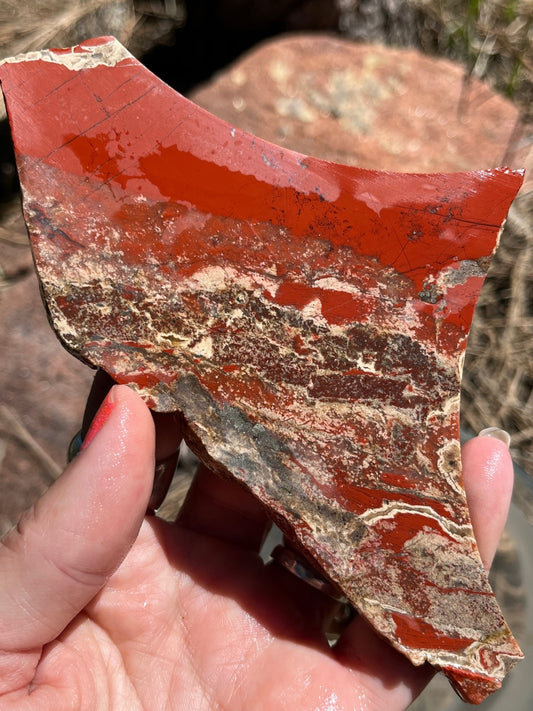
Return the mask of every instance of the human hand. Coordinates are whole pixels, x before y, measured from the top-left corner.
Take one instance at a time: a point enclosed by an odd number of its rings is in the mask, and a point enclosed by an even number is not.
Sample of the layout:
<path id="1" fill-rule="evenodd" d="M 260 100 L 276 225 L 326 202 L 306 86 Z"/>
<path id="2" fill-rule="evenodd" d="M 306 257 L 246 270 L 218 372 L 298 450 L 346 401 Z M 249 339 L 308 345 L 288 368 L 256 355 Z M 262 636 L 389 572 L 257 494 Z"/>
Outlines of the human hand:
<path id="1" fill-rule="evenodd" d="M 0 545 L 0 711 L 117 710 L 126 709 L 208 711 L 215 709 L 280 711 L 327 710 L 394 711 L 406 708 L 432 676 L 428 667 L 417 668 L 376 635 L 362 617 L 356 617 L 344 631 L 334 649 L 328 646 L 322 630 L 333 610 L 331 601 L 277 565 L 264 565 L 257 553 L 270 524 L 258 502 L 233 482 L 220 480 L 201 466 L 176 523 L 170 524 L 145 513 L 152 489 L 155 441 L 153 419 L 143 402 L 127 386 L 115 386 L 99 414 L 98 425 L 87 437 L 88 445 Z M 512 465 L 506 445 L 493 438 L 477 437 L 463 447 L 463 469 L 475 532 L 484 564 L 489 567 L 507 515 L 512 485 Z"/>

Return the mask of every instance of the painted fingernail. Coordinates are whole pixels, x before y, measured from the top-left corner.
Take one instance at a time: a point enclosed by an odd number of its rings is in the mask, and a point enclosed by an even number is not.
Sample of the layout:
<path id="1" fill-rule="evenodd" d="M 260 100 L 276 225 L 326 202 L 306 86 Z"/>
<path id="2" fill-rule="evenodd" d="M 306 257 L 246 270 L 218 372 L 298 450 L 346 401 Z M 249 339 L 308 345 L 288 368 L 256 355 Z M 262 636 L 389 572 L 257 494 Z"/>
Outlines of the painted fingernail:
<path id="1" fill-rule="evenodd" d="M 506 431 L 500 428 L 494 427 L 490 427 L 482 430 L 478 433 L 478 436 L 483 437 L 489 437 L 497 439 L 505 444 L 509 449 L 511 442 L 511 438 L 510 434 Z"/>
<path id="2" fill-rule="evenodd" d="M 102 428 L 109 417 L 115 405 L 113 394 L 114 388 L 113 386 L 109 391 L 97 412 L 86 435 L 80 448 L 80 452 L 87 448 L 98 433 Z"/>

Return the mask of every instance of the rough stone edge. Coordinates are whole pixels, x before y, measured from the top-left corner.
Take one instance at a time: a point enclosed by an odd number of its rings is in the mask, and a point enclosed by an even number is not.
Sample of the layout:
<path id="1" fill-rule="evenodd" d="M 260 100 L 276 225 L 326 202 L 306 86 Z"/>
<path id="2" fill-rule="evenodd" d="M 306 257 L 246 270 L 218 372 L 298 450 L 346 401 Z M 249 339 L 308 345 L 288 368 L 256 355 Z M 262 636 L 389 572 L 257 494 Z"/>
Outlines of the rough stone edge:
<path id="1" fill-rule="evenodd" d="M 112 67 L 127 59 L 136 61 L 132 55 L 118 40 L 110 36 L 105 36 L 90 40 L 86 43 L 82 43 L 70 48 L 70 52 L 56 49 L 47 49 L 20 54 L 0 60 L 0 65 L 14 63 L 37 61 L 44 61 L 57 64 L 61 64 L 71 71 L 77 71 L 82 68 L 87 69 L 102 65 Z M 76 47 L 83 51 L 75 52 Z"/>

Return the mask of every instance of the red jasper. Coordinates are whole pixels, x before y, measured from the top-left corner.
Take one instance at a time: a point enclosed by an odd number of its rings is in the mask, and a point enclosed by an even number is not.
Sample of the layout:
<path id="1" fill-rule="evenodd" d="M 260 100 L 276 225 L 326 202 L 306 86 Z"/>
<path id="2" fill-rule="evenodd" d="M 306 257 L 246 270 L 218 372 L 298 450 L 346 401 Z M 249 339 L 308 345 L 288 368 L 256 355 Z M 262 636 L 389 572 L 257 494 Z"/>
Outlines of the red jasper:
<path id="1" fill-rule="evenodd" d="M 382 635 L 416 664 L 427 661 L 445 672 L 460 695 L 475 704 L 499 686 L 508 669 L 522 656 L 492 594 L 477 551 L 462 483 L 459 437 L 459 399 L 462 358 L 475 304 L 505 216 L 523 176 L 505 169 L 458 174 L 412 175 L 376 172 L 324 162 L 267 143 L 216 118 L 165 86 L 112 38 L 98 38 L 69 50 L 48 50 L 5 60 L 0 69 L 24 196 L 24 210 L 46 306 L 57 334 L 69 352 L 135 388 L 156 411 L 181 410 L 188 423 L 188 442 L 209 466 L 244 483 L 265 505 L 273 517 Z"/>

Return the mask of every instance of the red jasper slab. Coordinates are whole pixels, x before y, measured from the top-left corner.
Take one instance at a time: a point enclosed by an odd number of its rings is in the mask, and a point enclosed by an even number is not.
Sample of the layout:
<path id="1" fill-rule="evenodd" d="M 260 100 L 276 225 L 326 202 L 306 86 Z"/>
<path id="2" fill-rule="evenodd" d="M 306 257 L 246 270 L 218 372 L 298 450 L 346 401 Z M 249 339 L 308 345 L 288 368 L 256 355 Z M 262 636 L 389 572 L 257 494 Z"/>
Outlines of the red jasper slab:
<path id="1" fill-rule="evenodd" d="M 212 116 L 164 85 L 112 38 L 100 38 L 66 50 L 46 50 L 6 60 L 0 68 L 23 190 L 24 208 L 36 265 L 51 322 L 64 346 L 81 359 L 135 388 L 156 411 L 182 410 L 188 422 L 188 442 L 208 465 L 243 482 L 266 506 L 274 518 L 385 638 L 417 665 L 427 661 L 445 672 L 462 698 L 477 703 L 496 688 L 521 653 L 492 594 L 476 548 L 463 489 L 459 443 L 459 397 L 462 360 L 473 311 L 506 212 L 521 183 L 521 174 L 503 169 L 461 174 L 413 175 L 374 172 L 328 163 L 269 144 Z"/>

